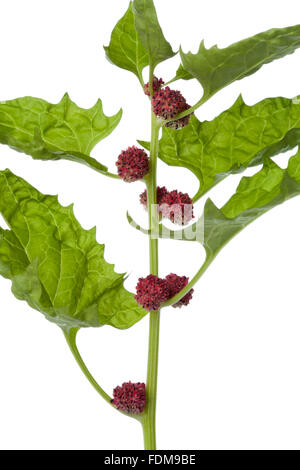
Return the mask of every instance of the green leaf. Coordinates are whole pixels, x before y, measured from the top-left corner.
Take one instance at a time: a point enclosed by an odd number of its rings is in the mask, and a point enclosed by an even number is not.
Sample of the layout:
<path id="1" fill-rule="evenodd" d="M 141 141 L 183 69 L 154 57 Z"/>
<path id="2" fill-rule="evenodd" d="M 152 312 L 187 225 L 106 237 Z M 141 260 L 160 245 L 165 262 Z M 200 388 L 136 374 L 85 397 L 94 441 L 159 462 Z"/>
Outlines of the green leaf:
<path id="1" fill-rule="evenodd" d="M 97 244 L 95 228 L 86 232 L 74 217 L 72 206 L 64 207 L 59 204 L 57 197 L 42 194 L 26 182 L 6 169 L 0 173 L 0 211 L 11 230 L 0 230 L 0 274 L 12 280 L 12 290 L 17 299 L 26 300 L 30 306 L 43 313 L 47 319 L 64 328 L 77 327 L 96 327 L 106 324 L 119 328 L 128 328 L 141 319 L 147 313 L 136 302 L 133 295 L 123 287 L 125 276 L 114 271 L 113 265 L 107 263 L 104 258 L 104 245 Z"/>
<path id="2" fill-rule="evenodd" d="M 28 259 L 23 249 L 18 240 L 12 231 L 8 230 L 3 230 L 0 226 L 0 274 L 4 277 L 10 279 L 19 274 L 23 272 L 28 266 Z"/>
<path id="3" fill-rule="evenodd" d="M 169 165 L 185 167 L 194 173 L 200 181 L 200 188 L 193 201 L 195 201 L 228 175 L 243 171 L 248 167 L 257 165 L 263 162 L 264 157 L 270 157 L 293 148 L 300 143 L 300 105 L 298 99 L 274 98 L 266 99 L 252 106 L 247 106 L 240 95 L 232 107 L 211 121 L 200 122 L 195 116 L 191 117 L 190 124 L 181 130 L 175 130 L 164 127 L 162 137 L 159 144 L 159 157 Z M 147 148 L 149 144 L 139 141 Z"/>
<path id="4" fill-rule="evenodd" d="M 132 71 L 139 79 L 143 87 L 143 82 L 142 71 L 149 63 L 148 53 L 146 51 L 143 46 L 138 33 L 135 27 L 134 16 L 132 8 L 132 2 L 130 2 L 128 9 L 125 14 L 116 25 L 112 32 L 109 46 L 105 47 L 106 55 L 109 61 L 121 68 Z"/>
<path id="5" fill-rule="evenodd" d="M 159 24 L 153 0 L 133 0 L 133 10 L 135 17 L 135 27 L 138 32 L 143 45 L 148 54 L 150 66 L 154 69 L 159 63 L 168 59 L 177 54 L 173 52 L 171 45 L 166 40 Z"/>
<path id="6" fill-rule="evenodd" d="M 91 109 L 83 109 L 79 107 L 66 94 L 58 104 L 52 104 L 39 98 L 25 97 L 8 101 L 0 102 L 0 142 L 9 146 L 18 151 L 31 155 L 34 159 L 49 160 L 66 159 L 85 164 L 99 172 L 105 173 L 107 168 L 91 157 L 90 153 L 97 143 L 106 137 L 113 131 L 120 121 L 122 114 L 121 109 L 115 116 L 107 117 L 103 112 L 102 103 L 99 99 Z"/>
<path id="7" fill-rule="evenodd" d="M 294 52 L 300 45 L 300 25 L 296 25 L 290 27 L 279 29 L 272 29 L 241 41 L 220 50 L 216 45 L 207 50 L 202 40 L 197 54 L 181 52 L 182 65 L 185 71 L 189 73 L 200 82 L 203 88 L 203 96 L 201 101 L 204 102 L 220 90 L 236 80 L 239 80 L 256 72 L 264 65 Z"/>
<path id="8" fill-rule="evenodd" d="M 268 211 L 282 203 L 300 194 L 300 149 L 297 154 L 290 158 L 287 169 L 283 169 L 278 166 L 270 159 L 266 158 L 262 169 L 257 173 L 250 177 L 243 177 L 235 193 L 221 209 L 218 209 L 210 199 L 207 200 L 205 206 L 203 214 L 199 220 L 186 229 L 169 232 L 169 236 L 167 237 L 167 229 L 161 226 L 159 236 L 178 240 L 187 240 L 200 242 L 206 250 L 209 262 L 213 259 L 224 246 L 237 234 L 252 222 Z"/>

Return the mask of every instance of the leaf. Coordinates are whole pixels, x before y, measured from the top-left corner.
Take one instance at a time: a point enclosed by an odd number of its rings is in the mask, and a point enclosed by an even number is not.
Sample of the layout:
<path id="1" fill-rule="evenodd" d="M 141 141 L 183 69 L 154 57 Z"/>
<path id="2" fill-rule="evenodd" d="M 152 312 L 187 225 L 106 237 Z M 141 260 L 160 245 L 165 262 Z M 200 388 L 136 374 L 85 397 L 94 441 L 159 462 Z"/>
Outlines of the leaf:
<path id="1" fill-rule="evenodd" d="M 183 68 L 182 64 L 181 63 L 178 69 L 177 69 L 175 77 L 167 83 L 169 84 L 176 81 L 181 79 L 184 80 L 190 80 L 194 78 L 192 75 Z"/>
<path id="2" fill-rule="evenodd" d="M 60 205 L 56 196 L 44 195 L 8 170 L 0 171 L 0 211 L 11 230 L 0 230 L 0 274 L 12 280 L 12 290 L 17 299 L 26 300 L 30 306 L 43 313 L 47 319 L 64 328 L 77 327 L 96 327 L 106 324 L 119 328 L 128 328 L 141 319 L 147 313 L 136 302 L 133 295 L 126 290 L 123 285 L 125 279 L 124 274 L 115 273 L 113 266 L 104 260 L 104 245 L 97 244 L 95 228 L 86 232 L 74 217 L 72 206 L 64 207 Z"/>
<path id="3" fill-rule="evenodd" d="M 184 70 L 189 73 L 200 82 L 203 88 L 203 96 L 201 102 L 206 101 L 217 92 L 234 81 L 239 80 L 256 72 L 264 65 L 294 52 L 300 45 L 300 25 L 296 25 L 290 27 L 278 29 L 272 29 L 241 41 L 233 44 L 228 47 L 219 49 L 216 45 L 207 50 L 202 40 L 197 54 L 180 52 Z"/>
<path id="4" fill-rule="evenodd" d="M 162 137 L 159 144 L 159 157 L 169 165 L 185 167 L 194 173 L 200 181 L 200 188 L 195 197 L 194 202 L 228 175 L 243 171 L 248 167 L 257 165 L 263 162 L 264 157 L 270 157 L 294 148 L 300 143 L 300 105 L 298 99 L 276 98 L 266 99 L 252 106 L 245 105 L 241 95 L 232 107 L 211 121 L 200 122 L 195 116 L 191 117 L 190 124 L 181 130 L 175 130 L 164 127 Z M 141 144 L 148 148 L 148 143 L 139 141 Z"/>
<path id="5" fill-rule="evenodd" d="M 91 157 L 90 153 L 97 143 L 106 137 L 113 131 L 120 121 L 122 114 L 121 110 L 114 116 L 108 117 L 103 113 L 102 104 L 100 100 L 90 109 L 79 108 L 66 93 L 58 104 L 52 104 L 39 98 L 25 97 L 8 101 L 0 102 L 0 143 L 8 145 L 18 151 L 31 155 L 34 159 L 49 160 L 66 159 L 85 164 L 97 171 L 105 173 L 107 168 Z"/>
<path id="6" fill-rule="evenodd" d="M 108 60 L 119 67 L 133 72 L 139 79 L 141 84 L 143 85 L 142 71 L 149 63 L 148 54 L 144 48 L 138 34 L 137 30 L 135 29 L 134 16 L 132 8 L 132 2 L 130 2 L 128 9 L 123 17 L 119 21 L 112 32 L 109 46 L 104 47 Z"/>
<path id="7" fill-rule="evenodd" d="M 171 45 L 166 40 L 159 24 L 153 0 L 133 0 L 133 10 L 135 18 L 135 27 L 138 32 L 143 45 L 148 54 L 150 66 L 154 69 L 158 64 L 177 54 L 173 52 Z"/>
<path id="8" fill-rule="evenodd" d="M 212 261 L 222 248 L 238 233 L 256 219 L 268 211 L 280 204 L 300 194 L 300 149 L 297 154 L 290 158 L 287 169 L 283 169 L 278 166 L 270 159 L 266 158 L 262 169 L 257 173 L 250 177 L 243 177 L 235 193 L 221 209 L 218 209 L 210 199 L 207 200 L 205 206 L 203 214 L 199 220 L 186 229 L 169 232 L 168 238 L 179 240 L 187 240 L 200 242 L 206 250 L 209 262 Z M 166 228 L 160 228 L 160 237 L 164 232 L 164 238 L 167 238 Z"/>
<path id="9" fill-rule="evenodd" d="M 8 230 L 3 230 L 0 226 L 0 274 L 4 277 L 10 279 L 24 271 L 28 265 L 28 259 L 23 249 L 18 240 L 12 231 Z"/>

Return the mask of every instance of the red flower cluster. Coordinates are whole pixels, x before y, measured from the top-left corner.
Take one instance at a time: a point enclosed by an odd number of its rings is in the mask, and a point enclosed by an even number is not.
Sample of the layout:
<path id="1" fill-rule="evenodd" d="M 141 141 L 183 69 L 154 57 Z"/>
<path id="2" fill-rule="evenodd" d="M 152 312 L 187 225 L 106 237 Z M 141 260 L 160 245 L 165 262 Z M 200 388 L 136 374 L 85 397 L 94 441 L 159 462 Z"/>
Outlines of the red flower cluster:
<path id="1" fill-rule="evenodd" d="M 157 190 L 157 204 L 159 205 L 163 203 L 164 199 L 167 195 L 168 193 L 168 189 L 167 191 L 166 187 L 159 187 L 158 185 Z M 146 190 L 141 194 L 140 195 L 140 203 L 145 206 L 146 209 L 147 207 L 147 192 Z"/>
<path id="2" fill-rule="evenodd" d="M 144 150 L 133 146 L 126 150 L 121 152 L 116 163 L 118 170 L 118 175 L 126 182 L 134 182 L 141 179 L 148 173 L 149 169 L 149 158 Z"/>
<path id="3" fill-rule="evenodd" d="M 164 87 L 166 88 L 161 89 L 154 93 L 152 100 L 152 106 L 154 114 L 165 120 L 174 118 L 178 114 L 190 108 L 190 105 L 187 104 L 186 100 L 179 91 L 172 90 L 168 87 Z M 171 122 L 166 124 L 166 126 L 171 128 L 176 129 L 182 128 L 188 125 L 191 114 L 185 117 Z"/>
<path id="4" fill-rule="evenodd" d="M 145 310 L 149 311 L 158 310 L 160 306 L 163 301 L 167 300 L 169 292 L 164 280 L 151 274 L 144 278 L 140 278 L 137 285 L 136 290 L 137 293 L 135 297 L 137 303 L 141 305 Z"/>
<path id="5" fill-rule="evenodd" d="M 157 187 L 157 202 L 159 214 L 163 217 L 169 219 L 174 223 L 180 225 L 185 225 L 189 223 L 194 217 L 193 212 L 193 204 L 192 200 L 187 193 L 183 193 L 175 190 L 169 192 L 165 187 Z M 147 191 L 145 190 L 140 196 L 140 200 L 141 204 L 147 207 Z"/>
<path id="6" fill-rule="evenodd" d="M 153 275 L 149 275 L 145 278 L 140 278 L 137 285 L 135 298 L 138 304 L 140 304 L 145 310 L 149 311 L 158 310 L 161 304 L 174 296 L 182 290 L 188 283 L 189 278 L 171 273 L 163 279 Z M 191 289 L 182 299 L 173 305 L 174 308 L 178 307 L 187 306 L 192 298 L 194 289 Z"/>
<path id="7" fill-rule="evenodd" d="M 155 75 L 153 78 L 152 89 L 153 87 L 153 93 L 159 91 L 164 84 L 164 82 L 162 78 L 158 79 Z M 147 96 L 150 96 L 149 83 L 146 83 L 144 87 L 144 91 Z"/>
<path id="8" fill-rule="evenodd" d="M 176 130 L 181 129 L 185 127 L 189 124 L 190 118 L 193 113 L 190 114 L 177 120 L 172 121 L 166 124 L 165 123 L 165 127 L 171 128 Z M 182 112 L 186 110 L 191 108 L 191 106 L 187 104 L 186 105 L 180 112 Z"/>
<path id="9" fill-rule="evenodd" d="M 113 391 L 113 399 L 111 402 L 115 405 L 118 410 L 131 414 L 137 414 L 142 413 L 145 407 L 146 403 L 146 388 L 144 383 L 131 383 L 130 381 L 121 385 L 123 386 L 117 386 Z"/>

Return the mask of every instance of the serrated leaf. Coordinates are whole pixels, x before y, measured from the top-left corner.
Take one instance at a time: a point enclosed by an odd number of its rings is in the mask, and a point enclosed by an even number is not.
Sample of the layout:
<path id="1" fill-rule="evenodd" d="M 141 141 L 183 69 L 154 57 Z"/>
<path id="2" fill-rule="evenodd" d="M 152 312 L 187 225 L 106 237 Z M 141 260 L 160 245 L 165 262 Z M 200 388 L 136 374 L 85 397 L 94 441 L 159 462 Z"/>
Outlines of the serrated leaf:
<path id="1" fill-rule="evenodd" d="M 241 95 L 232 107 L 211 121 L 200 122 L 195 116 L 191 117 L 190 124 L 181 130 L 175 130 L 164 127 L 159 146 L 159 157 L 169 165 L 185 167 L 194 173 L 200 181 L 200 188 L 193 201 L 195 201 L 228 175 L 242 171 L 248 167 L 261 164 L 264 158 L 273 156 L 291 149 L 300 144 L 300 105 L 298 99 L 272 98 L 264 100 L 252 106 L 245 105 Z M 147 143 L 138 141 L 147 148 Z"/>
<path id="2" fill-rule="evenodd" d="M 300 25 L 297 25 L 289 27 L 269 30 L 233 44 L 228 47 L 219 49 L 216 45 L 207 50 L 202 40 L 197 54 L 181 52 L 182 65 L 185 71 L 189 73 L 200 82 L 203 88 L 203 94 L 202 101 L 204 102 L 220 90 L 236 80 L 239 80 L 256 72 L 264 65 L 294 52 L 300 45 Z"/>
<path id="3" fill-rule="evenodd" d="M 91 109 L 85 109 L 78 107 L 66 93 L 58 104 L 52 104 L 39 98 L 25 97 L 8 101 L 0 102 L 0 143 L 8 145 L 18 151 L 31 155 L 34 159 L 49 160 L 66 159 L 85 164 L 97 171 L 103 173 L 107 171 L 106 167 L 89 155 L 95 145 L 110 134 L 118 124 L 122 115 L 122 111 L 108 118 L 103 112 L 102 103 L 99 99 Z"/>
<path id="4" fill-rule="evenodd" d="M 135 27 L 139 34 L 140 39 L 144 47 L 148 54 L 150 67 L 154 68 L 161 62 L 176 55 L 173 51 L 171 45 L 166 40 L 159 24 L 153 0 L 133 0 L 133 10 L 135 18 Z"/>
<path id="5" fill-rule="evenodd" d="M 96 327 L 106 324 L 119 328 L 128 328 L 141 319 L 147 313 L 136 302 L 133 295 L 123 287 L 125 275 L 116 273 L 113 266 L 104 260 L 104 246 L 97 243 L 94 229 L 87 231 L 83 229 L 75 218 L 72 206 L 64 207 L 59 204 L 57 197 L 42 194 L 26 182 L 6 169 L 0 173 L 0 211 L 11 230 L 0 230 L 0 274 L 12 280 L 12 291 L 17 298 L 27 301 L 29 305 L 43 313 L 47 319 L 63 327 Z"/>
<path id="6" fill-rule="evenodd" d="M 149 63 L 148 54 L 143 46 L 138 33 L 135 27 L 135 19 L 132 8 L 132 2 L 130 2 L 128 9 L 123 17 L 119 21 L 112 32 L 109 46 L 104 47 L 108 60 L 119 67 L 133 72 L 139 79 L 141 84 L 143 85 L 142 71 Z"/>

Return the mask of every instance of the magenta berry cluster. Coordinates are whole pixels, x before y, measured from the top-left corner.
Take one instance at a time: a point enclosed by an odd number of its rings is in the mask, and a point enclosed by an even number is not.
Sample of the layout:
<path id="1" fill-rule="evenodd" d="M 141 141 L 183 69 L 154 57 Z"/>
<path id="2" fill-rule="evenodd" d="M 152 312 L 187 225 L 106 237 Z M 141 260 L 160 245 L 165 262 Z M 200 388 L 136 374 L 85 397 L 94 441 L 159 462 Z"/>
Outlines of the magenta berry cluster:
<path id="1" fill-rule="evenodd" d="M 172 274 L 167 275 L 165 279 L 166 280 L 169 291 L 170 298 L 171 298 L 181 291 L 184 287 L 188 284 L 189 278 L 185 276 L 179 276 L 175 274 L 171 273 Z M 173 305 L 174 308 L 180 308 L 183 306 L 187 306 L 192 298 L 195 289 L 191 289 L 182 299 Z"/>
<path id="2" fill-rule="evenodd" d="M 176 190 L 168 191 L 165 187 L 161 187 L 157 186 L 157 202 L 159 214 L 163 217 L 169 219 L 174 223 L 180 225 L 185 225 L 189 223 L 194 217 L 193 212 L 193 201 L 187 193 L 183 193 Z M 141 204 L 147 207 L 147 191 L 145 190 L 140 196 L 140 200 Z"/>
<path id="3" fill-rule="evenodd" d="M 123 412 L 130 414 L 138 414 L 142 413 L 145 407 L 146 403 L 146 387 L 144 383 L 133 383 L 129 381 L 122 384 L 122 386 L 117 386 L 113 391 L 113 399 L 111 403 L 116 406 L 117 409 Z"/>
<path id="4" fill-rule="evenodd" d="M 140 278 L 137 285 L 135 298 L 138 304 L 148 311 L 154 311 L 159 309 L 162 303 L 170 299 L 177 294 L 188 284 L 189 278 L 171 273 L 163 279 L 151 274 L 144 278 Z M 182 299 L 173 305 L 174 308 L 185 306 L 187 306 L 192 298 L 194 289 L 191 289 Z"/>
<path id="5" fill-rule="evenodd" d="M 155 76 L 153 76 L 153 80 L 152 85 L 153 93 L 159 91 L 164 84 L 164 82 L 162 78 L 159 79 Z M 149 83 L 146 83 L 144 87 L 144 91 L 147 96 L 150 96 Z"/>
<path id="6" fill-rule="evenodd" d="M 136 147 L 137 146 L 131 146 L 126 150 L 122 151 L 117 160 L 116 164 L 118 171 L 118 175 L 126 182 L 134 182 L 140 180 L 148 173 L 149 169 L 149 158 L 145 151 Z"/>
<path id="7" fill-rule="evenodd" d="M 155 115 L 165 120 L 171 119 L 175 117 L 180 113 L 190 109 L 190 105 L 187 104 L 186 100 L 183 96 L 180 91 L 173 90 L 168 87 L 166 87 L 155 92 L 152 99 L 152 108 Z M 188 125 L 191 114 L 180 119 L 172 121 L 166 124 L 166 126 L 171 128 L 176 129 L 182 128 Z"/>

